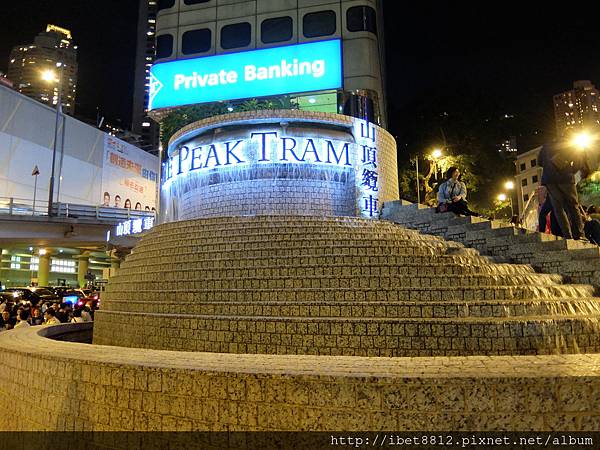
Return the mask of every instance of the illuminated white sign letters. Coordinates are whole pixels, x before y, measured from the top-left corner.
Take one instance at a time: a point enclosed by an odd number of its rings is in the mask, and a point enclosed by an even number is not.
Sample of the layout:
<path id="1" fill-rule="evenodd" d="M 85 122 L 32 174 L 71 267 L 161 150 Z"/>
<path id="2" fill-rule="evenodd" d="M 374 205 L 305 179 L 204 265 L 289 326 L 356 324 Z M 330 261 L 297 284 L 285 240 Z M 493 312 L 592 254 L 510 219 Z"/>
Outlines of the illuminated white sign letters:
<path id="1" fill-rule="evenodd" d="M 144 217 L 130 220 L 120 223 L 116 227 L 115 237 L 118 237 L 139 234 L 145 231 L 149 230 L 154 227 L 155 217 Z"/>
<path id="2" fill-rule="evenodd" d="M 163 165 L 164 183 L 178 176 L 184 176 L 191 172 L 219 168 L 234 167 L 251 163 L 309 163 L 352 167 L 353 163 L 350 149 L 352 143 L 319 138 L 281 136 L 277 131 L 251 132 L 249 139 L 223 142 L 200 146 L 188 144 L 182 146 Z"/>

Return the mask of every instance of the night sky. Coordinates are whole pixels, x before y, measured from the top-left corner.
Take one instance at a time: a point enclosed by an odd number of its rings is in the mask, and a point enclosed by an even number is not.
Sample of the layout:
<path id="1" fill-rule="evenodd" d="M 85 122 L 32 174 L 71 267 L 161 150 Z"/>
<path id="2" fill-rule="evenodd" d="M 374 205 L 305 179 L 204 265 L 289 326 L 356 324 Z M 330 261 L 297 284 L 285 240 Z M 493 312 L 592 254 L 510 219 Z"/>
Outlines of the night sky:
<path id="1" fill-rule="evenodd" d="M 408 2 L 397 0 L 385 0 L 388 91 L 391 117 L 390 130 L 402 139 L 407 118 L 422 110 L 482 115 L 506 113 L 524 117 L 531 128 L 546 131 L 552 128 L 552 95 L 569 88 L 575 79 L 588 79 L 600 86 L 600 27 L 598 7 L 580 6 L 574 3 L 558 8 L 547 2 L 535 2 L 540 6 L 523 9 L 524 0 L 519 3 L 501 2 L 502 7 L 488 6 L 494 2 L 479 3 L 475 9 L 466 2 L 446 2 L 436 1 Z M 5 71 L 11 46 L 28 42 L 50 22 L 72 30 L 75 42 L 79 47 L 79 71 L 77 114 L 95 119 L 97 106 L 110 122 L 128 126 L 130 121 L 138 0 L 56 0 L 49 2 L 34 0 L 18 0 L 3 5 L 3 25 L 0 29 L 0 70 Z"/>

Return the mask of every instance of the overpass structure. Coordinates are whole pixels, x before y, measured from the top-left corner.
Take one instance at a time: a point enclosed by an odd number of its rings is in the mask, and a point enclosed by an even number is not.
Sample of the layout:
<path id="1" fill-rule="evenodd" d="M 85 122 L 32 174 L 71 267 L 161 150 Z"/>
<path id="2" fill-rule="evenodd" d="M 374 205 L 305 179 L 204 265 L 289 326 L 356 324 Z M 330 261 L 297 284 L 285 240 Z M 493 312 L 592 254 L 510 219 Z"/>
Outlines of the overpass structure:
<path id="1" fill-rule="evenodd" d="M 138 238 L 129 236 L 108 243 L 111 233 L 119 223 L 141 219 L 154 218 L 154 212 L 138 211 L 128 209 L 61 203 L 52 204 L 51 215 L 47 214 L 47 203 L 34 201 L 29 199 L 0 198 L 0 250 L 3 256 L 0 268 L 0 280 L 4 285 L 29 284 L 27 281 L 47 286 L 51 281 L 51 272 L 56 272 L 56 279 L 53 284 L 59 284 L 58 280 L 76 282 L 80 285 L 85 284 L 85 276 L 90 271 L 99 279 L 105 278 L 106 268 L 109 274 L 118 267 L 122 258 L 136 242 Z"/>

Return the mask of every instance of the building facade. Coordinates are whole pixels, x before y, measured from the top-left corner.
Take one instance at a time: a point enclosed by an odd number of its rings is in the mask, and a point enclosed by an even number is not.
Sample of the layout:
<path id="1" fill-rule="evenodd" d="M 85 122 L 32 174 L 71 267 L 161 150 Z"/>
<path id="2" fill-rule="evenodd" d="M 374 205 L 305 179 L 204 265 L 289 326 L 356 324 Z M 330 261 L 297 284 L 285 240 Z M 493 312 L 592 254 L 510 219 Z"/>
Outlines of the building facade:
<path id="1" fill-rule="evenodd" d="M 162 62 L 233 53 L 341 38 L 343 47 L 343 89 L 294 96 L 293 100 L 304 110 L 346 114 L 368 120 L 381 126 L 386 127 L 382 2 L 377 0 L 164 0 L 159 0 L 157 5 L 156 42 L 156 62 Z"/>
<path id="2" fill-rule="evenodd" d="M 76 228 L 71 232 L 68 225 L 59 224 L 61 231 L 54 235 L 51 222 L 44 222 L 37 225 L 27 222 L 28 218 L 36 219 L 47 206 L 52 160 L 56 110 L 0 84 L 0 191 L 0 284 L 7 286 L 21 286 L 40 281 L 40 258 L 45 256 L 48 282 L 53 285 L 64 283 L 74 285 L 78 282 L 78 275 L 85 274 L 88 269 L 99 278 L 106 278 L 102 272 L 111 267 L 111 259 L 105 252 L 105 237 L 92 237 L 79 247 L 76 240 L 83 236 L 76 219 L 70 224 Z M 54 203 L 61 203 L 63 211 L 77 207 L 103 207 L 124 215 L 141 216 L 134 210 L 151 212 L 155 208 L 158 176 L 158 158 L 107 133 L 63 113 L 60 119 L 55 172 Z M 34 176 L 34 167 L 38 168 L 39 174 Z"/>
<path id="3" fill-rule="evenodd" d="M 543 169 L 538 163 L 538 157 L 542 148 L 541 146 L 516 156 L 515 163 L 516 167 L 515 184 L 518 201 L 518 208 L 519 214 L 523 213 L 528 202 L 535 193 L 537 189 L 541 184 L 542 173 Z"/>
<path id="4" fill-rule="evenodd" d="M 149 70 L 155 59 L 155 44 L 157 0 L 140 0 L 138 12 L 137 38 L 134 91 L 132 113 L 132 132 L 141 136 L 140 147 L 153 154 L 158 154 L 159 138 L 159 125 L 147 115 L 147 108 L 149 97 Z"/>
<path id="5" fill-rule="evenodd" d="M 58 103 L 59 93 L 62 97 L 62 109 L 66 114 L 74 115 L 77 80 L 77 46 L 73 43 L 71 31 L 57 26 L 49 24 L 44 32 L 37 35 L 32 44 L 19 45 L 13 48 L 9 56 L 8 77 L 16 90 L 43 103 L 54 106 Z"/>
<path id="6" fill-rule="evenodd" d="M 571 131 L 584 128 L 593 128 L 600 127 L 600 92 L 588 79 L 574 82 L 573 89 L 554 96 L 554 107 L 557 135 L 561 137 L 565 136 Z"/>

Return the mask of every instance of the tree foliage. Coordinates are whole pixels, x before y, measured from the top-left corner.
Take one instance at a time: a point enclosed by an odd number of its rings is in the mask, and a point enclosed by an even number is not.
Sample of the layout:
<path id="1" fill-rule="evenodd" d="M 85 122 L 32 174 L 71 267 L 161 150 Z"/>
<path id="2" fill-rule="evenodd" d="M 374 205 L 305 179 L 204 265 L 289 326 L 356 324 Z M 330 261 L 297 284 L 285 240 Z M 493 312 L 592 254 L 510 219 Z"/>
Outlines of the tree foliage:
<path id="1" fill-rule="evenodd" d="M 180 107 L 172 111 L 161 120 L 161 142 L 164 148 L 167 148 L 169 140 L 178 131 L 184 127 L 196 121 L 219 115 L 230 113 L 231 109 L 235 112 L 242 112 L 262 110 L 291 109 L 297 109 L 299 105 L 288 97 L 282 97 L 274 99 L 250 99 L 236 104 L 220 103 L 205 104 Z"/>

